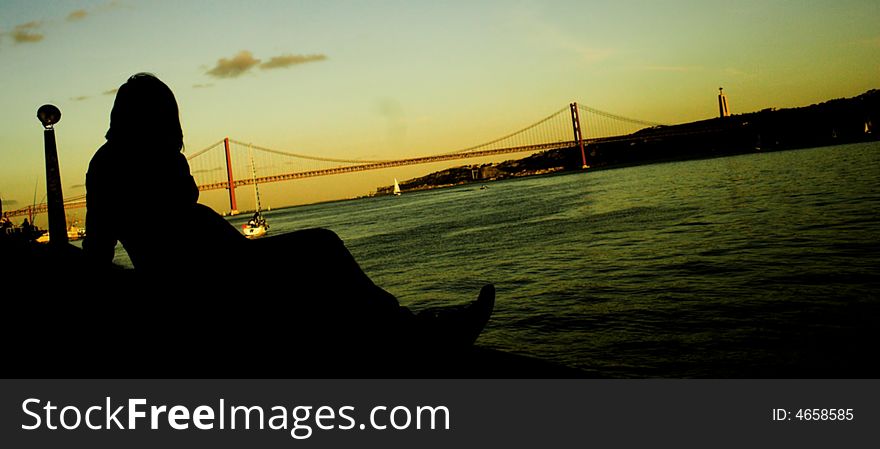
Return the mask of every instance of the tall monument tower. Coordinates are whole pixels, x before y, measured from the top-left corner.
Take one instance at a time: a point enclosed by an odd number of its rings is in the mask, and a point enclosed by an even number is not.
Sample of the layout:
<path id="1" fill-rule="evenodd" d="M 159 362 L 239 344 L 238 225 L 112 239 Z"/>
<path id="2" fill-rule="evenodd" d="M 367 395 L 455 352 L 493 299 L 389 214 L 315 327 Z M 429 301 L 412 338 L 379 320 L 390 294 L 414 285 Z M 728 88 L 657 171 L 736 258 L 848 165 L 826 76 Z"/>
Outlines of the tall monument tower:
<path id="1" fill-rule="evenodd" d="M 719 90 L 718 100 L 719 106 L 719 113 L 721 118 L 730 116 L 728 105 L 727 98 L 723 92 L 723 88 L 720 87 Z"/>

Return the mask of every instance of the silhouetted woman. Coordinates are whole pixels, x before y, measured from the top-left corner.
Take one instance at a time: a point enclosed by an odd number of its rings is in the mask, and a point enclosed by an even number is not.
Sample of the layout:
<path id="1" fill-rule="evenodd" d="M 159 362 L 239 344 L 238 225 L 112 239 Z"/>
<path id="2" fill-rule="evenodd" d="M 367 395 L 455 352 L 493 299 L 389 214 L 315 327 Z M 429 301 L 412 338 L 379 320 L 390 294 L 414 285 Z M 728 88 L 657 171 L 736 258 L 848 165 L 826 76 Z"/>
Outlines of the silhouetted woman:
<path id="1" fill-rule="evenodd" d="M 261 301 L 239 296 L 232 313 L 237 323 L 257 321 L 263 329 L 284 329 L 285 336 L 308 342 L 314 352 L 316 346 L 330 341 L 334 348 L 347 344 L 351 348 L 400 346 L 457 347 L 471 345 L 485 324 L 494 304 L 494 287 L 484 287 L 479 300 L 456 312 L 416 316 L 398 304 L 397 299 L 371 282 L 333 231 L 311 229 L 250 241 L 212 209 L 197 203 L 199 193 L 183 153 L 183 136 L 176 99 L 168 86 L 151 74 L 140 73 L 129 78 L 119 89 L 111 112 L 107 141 L 91 159 L 86 179 L 87 197 L 86 237 L 82 245 L 87 259 L 96 267 L 111 266 L 117 241 L 121 242 L 135 267 L 140 281 L 153 288 L 176 282 L 202 286 L 209 292 L 232 297 L 237 293 L 246 294 L 255 283 L 275 287 L 261 297 L 276 298 Z"/>
<path id="2" fill-rule="evenodd" d="M 209 261 L 224 247 L 232 247 L 234 252 L 244 244 L 244 237 L 205 207 L 197 204 L 199 193 L 183 153 L 183 134 L 179 119 L 177 103 L 170 89 L 156 77 L 148 74 L 136 74 L 119 88 L 110 117 L 110 127 L 105 136 L 107 141 L 92 158 L 86 178 L 87 196 L 86 238 L 83 243 L 85 254 L 94 264 L 110 264 L 117 241 L 121 242 L 137 270 L 146 274 L 177 274 L 199 267 L 197 261 Z"/>

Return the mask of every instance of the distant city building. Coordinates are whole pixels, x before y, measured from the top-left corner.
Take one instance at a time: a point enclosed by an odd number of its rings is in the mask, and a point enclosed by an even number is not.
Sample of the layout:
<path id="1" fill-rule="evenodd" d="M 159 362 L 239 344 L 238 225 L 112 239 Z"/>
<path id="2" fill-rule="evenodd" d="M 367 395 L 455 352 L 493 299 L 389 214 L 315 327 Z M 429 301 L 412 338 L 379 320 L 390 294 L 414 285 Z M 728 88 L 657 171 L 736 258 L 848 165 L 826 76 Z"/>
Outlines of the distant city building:
<path id="1" fill-rule="evenodd" d="M 719 88 L 718 102 L 719 104 L 719 113 L 721 118 L 730 116 L 729 108 L 728 105 L 727 98 L 723 92 L 723 88 Z"/>

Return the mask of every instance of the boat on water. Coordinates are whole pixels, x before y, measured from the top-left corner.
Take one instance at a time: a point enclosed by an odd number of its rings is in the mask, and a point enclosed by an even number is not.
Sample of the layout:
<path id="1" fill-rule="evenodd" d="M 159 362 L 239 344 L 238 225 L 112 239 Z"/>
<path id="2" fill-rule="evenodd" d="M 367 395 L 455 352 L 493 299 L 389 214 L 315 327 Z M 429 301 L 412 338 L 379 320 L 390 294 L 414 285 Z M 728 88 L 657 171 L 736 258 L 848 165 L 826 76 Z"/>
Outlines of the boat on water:
<path id="1" fill-rule="evenodd" d="M 85 236 L 85 229 L 78 227 L 75 223 L 68 226 L 66 233 L 67 233 L 68 241 L 75 241 L 83 239 Z M 38 243 L 48 243 L 50 240 L 50 234 L 47 230 L 34 240 Z"/>
<path id="2" fill-rule="evenodd" d="M 0 223 L 0 230 L 2 230 L 0 237 L 6 237 L 22 241 L 41 243 L 45 243 L 49 242 L 49 234 L 47 230 L 41 229 L 33 224 L 33 214 L 29 218 L 25 218 L 20 226 L 13 225 L 9 219 L 4 216 Z M 78 240 L 84 237 L 86 231 L 72 224 L 67 231 L 69 241 Z"/>
<path id="3" fill-rule="evenodd" d="M 248 146 L 252 171 L 252 178 L 254 186 L 255 200 L 257 207 L 255 214 L 246 224 L 242 225 L 242 232 L 248 239 L 258 238 L 267 234 L 269 229 L 269 225 L 261 212 L 261 206 L 258 185 L 256 178 L 256 169 L 251 148 Z"/>
<path id="4" fill-rule="evenodd" d="M 13 240 L 28 241 L 43 243 L 48 242 L 48 231 L 34 227 L 5 226 L 0 229 L 0 238 L 8 238 Z"/>
<path id="5" fill-rule="evenodd" d="M 84 238 L 86 233 L 86 229 L 79 226 L 79 222 L 78 219 L 74 219 L 73 223 L 68 226 L 67 231 L 68 240 L 73 241 L 80 240 Z"/>
<path id="6" fill-rule="evenodd" d="M 259 210 L 258 210 L 250 220 L 246 224 L 242 225 L 242 231 L 246 238 L 256 238 L 264 236 L 268 232 L 269 226 L 267 222 Z"/>
<path id="7" fill-rule="evenodd" d="M 395 177 L 394 182 L 393 195 L 398 196 L 402 195 L 401 194 L 401 190 L 398 182 L 396 178 Z"/>

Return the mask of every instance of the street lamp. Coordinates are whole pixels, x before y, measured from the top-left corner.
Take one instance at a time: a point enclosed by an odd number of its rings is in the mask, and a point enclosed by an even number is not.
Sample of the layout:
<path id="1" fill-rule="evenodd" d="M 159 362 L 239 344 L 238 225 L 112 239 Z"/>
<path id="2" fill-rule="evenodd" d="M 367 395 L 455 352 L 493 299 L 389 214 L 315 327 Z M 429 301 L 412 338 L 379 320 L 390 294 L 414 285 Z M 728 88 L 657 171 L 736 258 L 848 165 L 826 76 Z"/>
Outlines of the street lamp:
<path id="1" fill-rule="evenodd" d="M 66 246 L 68 242 L 67 230 L 60 176 L 59 164 L 54 131 L 54 125 L 60 121 L 61 113 L 57 107 L 49 103 L 40 107 L 37 112 L 37 117 L 44 126 L 44 134 L 47 190 L 47 208 L 49 227 L 50 245 L 55 248 Z"/>

